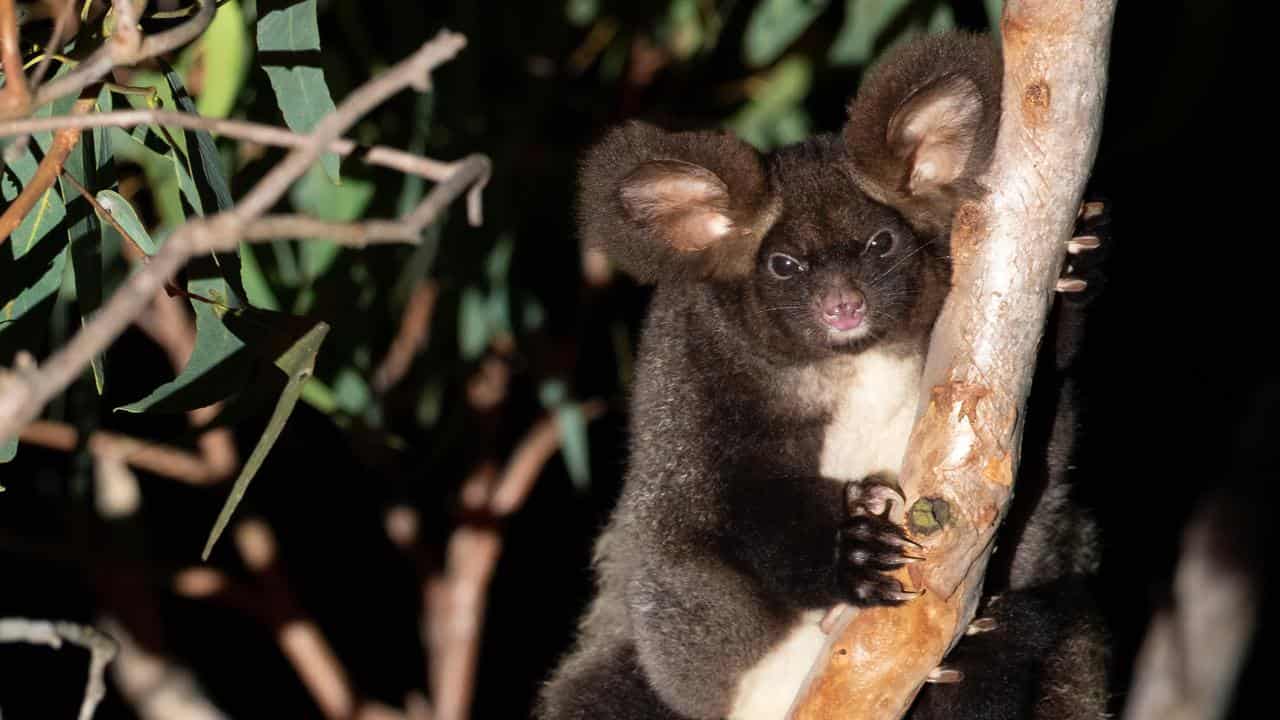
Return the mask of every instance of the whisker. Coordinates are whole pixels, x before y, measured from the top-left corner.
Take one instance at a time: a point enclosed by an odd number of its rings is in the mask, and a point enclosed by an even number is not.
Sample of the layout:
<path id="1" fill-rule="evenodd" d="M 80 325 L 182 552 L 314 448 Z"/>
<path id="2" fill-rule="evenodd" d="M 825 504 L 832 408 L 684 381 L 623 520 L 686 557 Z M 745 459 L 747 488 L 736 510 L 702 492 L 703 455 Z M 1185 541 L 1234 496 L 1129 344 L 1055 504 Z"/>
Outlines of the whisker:
<path id="1" fill-rule="evenodd" d="M 867 287 L 874 287 L 878 282 L 886 277 L 908 259 L 925 248 L 926 244 L 920 244 L 912 251 L 901 258 L 893 265 L 869 283 Z"/>

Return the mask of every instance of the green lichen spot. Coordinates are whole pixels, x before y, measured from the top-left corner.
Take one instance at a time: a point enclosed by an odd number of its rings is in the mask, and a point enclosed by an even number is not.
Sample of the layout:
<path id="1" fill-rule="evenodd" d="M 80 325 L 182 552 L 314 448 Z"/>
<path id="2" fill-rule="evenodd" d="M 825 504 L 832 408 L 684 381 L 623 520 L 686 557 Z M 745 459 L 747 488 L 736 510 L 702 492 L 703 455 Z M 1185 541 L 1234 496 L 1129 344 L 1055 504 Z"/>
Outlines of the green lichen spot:
<path id="1" fill-rule="evenodd" d="M 908 513 L 908 520 L 913 533 L 923 535 L 929 535 L 941 530 L 949 523 L 950 511 L 948 503 L 940 498 L 920 498 L 913 504 Z"/>

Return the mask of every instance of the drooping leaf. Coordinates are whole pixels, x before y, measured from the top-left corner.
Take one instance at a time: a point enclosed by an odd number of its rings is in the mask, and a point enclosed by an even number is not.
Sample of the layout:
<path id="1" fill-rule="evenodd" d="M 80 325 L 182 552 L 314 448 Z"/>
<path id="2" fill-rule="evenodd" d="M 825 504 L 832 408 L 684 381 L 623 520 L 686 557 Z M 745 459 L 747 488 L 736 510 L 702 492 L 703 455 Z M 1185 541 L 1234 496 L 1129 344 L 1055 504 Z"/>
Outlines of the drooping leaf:
<path id="1" fill-rule="evenodd" d="M 896 17 L 910 5 L 910 0 L 846 0 L 846 5 L 844 22 L 828 53 L 829 61 L 835 65 L 863 65 L 872 59 L 878 38 Z"/>
<path id="2" fill-rule="evenodd" d="M 275 62 L 269 56 L 262 59 L 280 110 L 287 126 L 296 132 L 309 133 L 322 117 L 334 111 L 335 107 L 321 67 L 295 64 L 285 65 Z M 259 53 L 297 53 L 314 52 L 317 65 L 319 60 L 320 39 L 317 22 L 315 0 L 301 0 L 262 13 L 257 25 L 257 44 Z M 338 156 L 333 153 L 324 153 L 321 162 L 324 171 L 335 184 L 340 182 Z M 260 12 L 266 9 L 268 2 L 259 2 Z M 270 5 L 282 5 L 277 2 Z"/>
<path id="3" fill-rule="evenodd" d="M 484 351 L 492 336 L 492 328 L 485 297 L 479 288 L 472 286 L 464 289 L 460 298 L 458 328 L 459 336 L 458 340 L 461 356 L 464 361 L 470 361 L 479 357 Z"/>
<path id="4" fill-rule="evenodd" d="M 50 315 L 62 282 L 68 254 L 68 235 L 64 232 L 54 232 L 64 221 L 66 214 L 63 200 L 56 184 L 46 190 L 7 241 L 0 245 L 0 364 L 10 365 L 17 350 L 36 348 L 48 333 Z M 0 176 L 0 191 L 4 207 L 13 202 L 32 179 L 41 159 L 52 143 L 52 133 L 40 133 L 33 136 L 26 152 L 11 161 Z M 51 104 L 34 112 L 35 117 L 47 117 L 55 110 Z"/>
<path id="5" fill-rule="evenodd" d="M 198 212 L 203 215 L 229 210 L 234 204 L 215 141 L 207 130 L 184 129 L 183 134 L 188 151 L 187 158 L 191 178 L 200 199 Z M 212 279 L 201 284 L 202 292 L 216 292 L 227 296 L 226 305 L 239 308 L 244 302 L 245 296 L 238 253 L 228 253 L 220 256 L 211 254 L 206 261 L 217 268 L 222 282 Z M 179 111 L 197 115 L 196 104 L 187 91 L 178 73 L 161 61 L 160 66 L 171 94 Z"/>
<path id="6" fill-rule="evenodd" d="M 148 256 L 156 254 L 157 246 L 139 219 L 136 212 L 129 202 L 117 192 L 110 190 L 103 190 L 96 194 L 97 201 L 128 234 L 130 239 Z"/>
<path id="7" fill-rule="evenodd" d="M 239 0 L 228 0 L 219 5 L 213 21 L 191 50 L 199 55 L 204 68 L 202 87 L 196 105 L 199 114 L 206 117 L 226 118 L 235 106 L 248 74 L 252 50 L 245 24 L 244 12 Z"/>
<path id="8" fill-rule="evenodd" d="M 769 64 L 779 57 L 793 41 L 799 37 L 828 6 L 830 0 L 761 0 L 748 20 L 744 38 L 744 51 L 746 63 L 754 68 Z"/>
<path id="9" fill-rule="evenodd" d="M 80 141 L 71 151 L 65 161 L 59 182 L 67 208 L 72 216 L 67 219 L 66 228 L 72 264 L 72 275 L 81 325 L 87 324 L 101 307 L 103 296 L 103 246 L 109 240 L 105 225 L 98 218 L 95 210 L 87 199 L 82 197 L 70 178 L 89 190 L 113 186 L 115 181 L 109 133 L 105 128 L 83 131 Z M 103 355 L 99 354 L 90 359 L 90 367 L 98 395 L 102 394 L 105 382 L 105 361 Z M 103 91 L 98 102 L 104 112 L 111 109 L 111 95 Z"/>
<path id="10" fill-rule="evenodd" d="M 590 474 L 587 420 L 579 404 L 565 403 L 555 410 L 555 417 L 561 440 L 560 446 L 563 458 L 572 483 L 580 491 L 587 491 L 590 486 Z"/>
<path id="11" fill-rule="evenodd" d="M 202 559 L 207 560 L 214 545 L 228 524 L 253 478 L 278 438 L 301 396 L 303 388 L 314 371 L 316 358 L 330 326 L 320 321 L 281 354 L 274 365 L 287 375 L 288 379 L 264 431 L 241 470 L 228 497 L 219 513 L 202 552 Z"/>
<path id="12" fill-rule="evenodd" d="M 802 105 L 812 83 L 812 67 L 809 60 L 800 56 L 793 56 L 785 59 L 772 69 L 752 97 L 751 101 L 728 121 L 727 125 L 741 137 L 762 150 L 800 140 L 809 135 L 808 116 Z"/>
<path id="13" fill-rule="evenodd" d="M 290 200 L 295 209 L 319 219 L 340 222 L 349 222 L 362 216 L 372 199 L 375 188 L 373 183 L 367 180 L 352 178 L 345 179 L 342 185 L 333 185 L 319 168 L 312 168 L 290 190 Z M 311 281 L 324 275 L 343 249 L 336 243 L 319 240 L 308 240 L 300 244 L 301 277 L 303 282 Z"/>
<path id="14" fill-rule="evenodd" d="M 1000 21 L 1002 13 L 1003 0 L 984 0 L 984 4 L 991 34 L 998 40 L 1000 35 Z"/>

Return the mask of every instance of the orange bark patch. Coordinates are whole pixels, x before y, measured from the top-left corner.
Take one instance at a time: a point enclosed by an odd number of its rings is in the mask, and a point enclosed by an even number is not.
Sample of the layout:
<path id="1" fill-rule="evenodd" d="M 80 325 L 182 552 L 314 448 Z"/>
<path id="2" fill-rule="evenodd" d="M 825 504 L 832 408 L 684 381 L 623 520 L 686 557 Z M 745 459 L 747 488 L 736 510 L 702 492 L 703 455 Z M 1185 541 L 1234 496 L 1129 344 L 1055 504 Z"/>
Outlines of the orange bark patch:
<path id="1" fill-rule="evenodd" d="M 1047 118 L 1051 103 L 1051 90 L 1049 84 L 1044 79 L 1039 79 L 1025 86 L 1022 96 L 1022 106 L 1023 116 L 1028 127 L 1035 128 L 1043 125 Z"/>

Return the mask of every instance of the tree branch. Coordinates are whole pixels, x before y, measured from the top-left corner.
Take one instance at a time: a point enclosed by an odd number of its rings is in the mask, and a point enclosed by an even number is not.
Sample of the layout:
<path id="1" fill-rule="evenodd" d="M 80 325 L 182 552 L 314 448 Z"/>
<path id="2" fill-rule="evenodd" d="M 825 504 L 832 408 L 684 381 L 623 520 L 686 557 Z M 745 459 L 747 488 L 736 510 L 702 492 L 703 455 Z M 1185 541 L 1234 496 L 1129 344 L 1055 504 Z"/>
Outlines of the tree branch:
<path id="1" fill-rule="evenodd" d="M 337 109 L 318 124 L 305 145 L 296 148 L 260 180 L 234 208 L 212 216 L 189 221 L 174 232 L 147 265 L 134 274 L 109 299 L 94 318 L 82 328 L 38 369 L 22 368 L 6 373 L 0 370 L 0 439 L 8 438 L 37 416 L 44 404 L 74 380 L 93 357 L 104 351 L 144 309 L 153 296 L 190 258 L 202 253 L 234 251 L 242 239 L 259 240 L 271 239 L 257 222 L 261 219 L 269 226 L 279 218 L 261 218 L 336 138 L 379 103 L 405 87 L 427 88 L 431 70 L 454 56 L 466 42 L 462 36 L 444 30 L 415 53 L 352 93 Z M 439 183 L 401 223 L 364 223 L 364 230 L 351 241 L 360 244 L 393 235 L 403 239 L 404 222 L 420 229 L 435 219 L 448 204 L 470 186 L 473 196 L 489 175 L 489 160 L 481 156 L 471 156 L 458 163 L 450 177 Z"/>
<path id="2" fill-rule="evenodd" d="M 926 561 L 912 565 L 901 574 L 906 586 L 925 590 L 922 596 L 900 607 L 845 611 L 789 715 L 794 719 L 843 718 L 888 720 L 901 717 L 924 682 L 967 625 L 974 612 L 995 533 L 1010 498 L 1022 428 L 1022 406 L 1029 389 L 1036 351 L 1099 135 L 1114 0 L 1062 3 L 1055 0 L 1012 0 L 1006 4 L 1002 21 L 1004 73 L 1002 118 L 992 167 L 983 182 L 991 191 L 983 200 L 960 207 L 952 230 L 953 287 L 935 327 L 924 374 L 921 413 L 912 434 L 901 479 L 910 512 L 909 532 L 923 545 Z M 906 520 L 900 507 L 895 520 Z"/>
<path id="3" fill-rule="evenodd" d="M 90 652 L 90 661 L 84 696 L 78 715 L 78 720 L 90 720 L 98 704 L 105 695 L 106 689 L 103 678 L 105 667 L 115 656 L 117 649 L 113 640 L 91 627 L 60 621 L 34 620 L 19 618 L 0 618 L 0 643 L 12 643 L 19 642 L 37 645 L 45 645 L 58 650 L 65 641 L 83 647 Z"/>
<path id="4" fill-rule="evenodd" d="M 130 128 L 140 125 L 174 126 L 194 130 L 205 130 L 219 135 L 270 146 L 294 148 L 305 146 L 310 142 L 309 137 L 280 127 L 245 121 L 211 118 L 183 112 L 144 109 L 79 115 L 28 118 L 0 121 L 0 137 L 76 128 L 80 130 L 105 127 Z M 384 146 L 363 147 L 349 139 L 337 139 L 328 144 L 325 150 L 345 157 L 356 155 L 365 163 L 419 176 L 438 182 L 451 177 L 457 164 L 442 162 Z M 469 196 L 468 214 L 472 218 L 478 217 L 479 209 L 475 204 L 479 195 Z"/>

